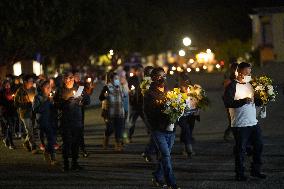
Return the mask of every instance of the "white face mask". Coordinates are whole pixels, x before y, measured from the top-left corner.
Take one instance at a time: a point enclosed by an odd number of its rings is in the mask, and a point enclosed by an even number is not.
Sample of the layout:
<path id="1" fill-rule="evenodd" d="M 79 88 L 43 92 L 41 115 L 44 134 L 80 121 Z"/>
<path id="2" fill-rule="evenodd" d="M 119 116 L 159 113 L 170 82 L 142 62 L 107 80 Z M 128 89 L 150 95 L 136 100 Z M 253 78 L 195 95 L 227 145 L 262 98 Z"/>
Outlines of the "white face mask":
<path id="1" fill-rule="evenodd" d="M 244 76 L 243 82 L 248 83 L 252 80 L 251 76 Z"/>

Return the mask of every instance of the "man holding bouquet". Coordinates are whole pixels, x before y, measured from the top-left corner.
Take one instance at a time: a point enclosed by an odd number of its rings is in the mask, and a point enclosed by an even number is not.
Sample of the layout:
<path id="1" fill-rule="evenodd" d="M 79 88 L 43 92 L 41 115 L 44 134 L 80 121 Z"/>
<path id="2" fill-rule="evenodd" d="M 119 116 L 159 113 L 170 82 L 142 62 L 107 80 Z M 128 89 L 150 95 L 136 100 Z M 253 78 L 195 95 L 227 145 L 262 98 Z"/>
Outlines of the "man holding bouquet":
<path id="1" fill-rule="evenodd" d="M 169 127 L 170 123 L 170 117 L 166 114 L 164 112 L 167 94 L 165 90 L 166 75 L 163 68 L 156 68 L 151 72 L 151 76 L 152 82 L 150 88 L 145 94 L 144 99 L 144 110 L 146 119 L 151 131 L 152 138 L 156 145 L 159 155 L 159 159 L 156 171 L 153 174 L 153 184 L 157 186 L 162 187 L 166 186 L 170 189 L 178 189 L 173 171 L 171 159 L 171 150 L 173 146 L 175 138 L 175 130 Z M 166 182 L 164 184 L 164 177 Z"/>
<path id="2" fill-rule="evenodd" d="M 249 82 L 251 81 L 251 65 L 247 63 L 243 62 L 238 65 L 236 80 L 233 81 L 226 87 L 224 97 L 224 102 L 227 109 L 228 107 L 231 119 L 231 125 L 235 140 L 235 167 L 236 177 L 235 177 L 237 181 L 245 181 L 248 179 L 244 174 L 244 157 L 246 153 L 246 147 L 249 141 L 253 147 L 253 160 L 251 166 L 251 176 L 263 179 L 267 176 L 261 173 L 261 163 L 262 165 L 261 157 L 263 149 L 263 142 L 262 138 L 261 129 L 256 118 L 256 105 L 259 105 L 260 101 L 259 99 L 254 98 L 254 91 L 252 86 Z"/>

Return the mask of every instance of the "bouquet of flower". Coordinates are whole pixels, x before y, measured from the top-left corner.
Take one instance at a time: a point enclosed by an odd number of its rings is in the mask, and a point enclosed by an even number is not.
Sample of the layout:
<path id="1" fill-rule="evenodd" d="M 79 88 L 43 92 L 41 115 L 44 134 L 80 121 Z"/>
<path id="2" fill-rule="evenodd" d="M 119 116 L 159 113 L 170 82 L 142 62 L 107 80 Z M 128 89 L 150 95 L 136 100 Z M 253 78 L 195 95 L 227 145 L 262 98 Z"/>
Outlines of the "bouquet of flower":
<path id="1" fill-rule="evenodd" d="M 209 99 L 206 94 L 205 90 L 199 85 L 195 84 L 196 85 L 188 85 L 187 92 L 188 96 L 192 97 L 191 98 L 191 101 L 192 105 L 196 108 L 205 109 L 209 106 L 210 102 Z"/>
<path id="2" fill-rule="evenodd" d="M 165 107 L 164 113 L 168 114 L 170 118 L 171 123 L 175 123 L 183 114 L 186 108 L 190 105 L 189 100 L 189 99 L 186 93 L 182 93 L 179 88 L 174 88 L 173 91 L 171 91 L 167 92 Z"/>
<path id="3" fill-rule="evenodd" d="M 144 95 L 149 89 L 152 82 L 151 77 L 144 77 L 144 78 L 140 85 L 142 95 Z"/>
<path id="4" fill-rule="evenodd" d="M 260 99 L 261 99 L 263 105 L 267 105 L 269 101 L 275 101 L 276 95 L 277 94 L 273 87 L 273 80 L 270 78 L 266 76 L 259 76 L 261 77 L 254 78 L 251 83 L 254 90 L 254 96 Z"/>

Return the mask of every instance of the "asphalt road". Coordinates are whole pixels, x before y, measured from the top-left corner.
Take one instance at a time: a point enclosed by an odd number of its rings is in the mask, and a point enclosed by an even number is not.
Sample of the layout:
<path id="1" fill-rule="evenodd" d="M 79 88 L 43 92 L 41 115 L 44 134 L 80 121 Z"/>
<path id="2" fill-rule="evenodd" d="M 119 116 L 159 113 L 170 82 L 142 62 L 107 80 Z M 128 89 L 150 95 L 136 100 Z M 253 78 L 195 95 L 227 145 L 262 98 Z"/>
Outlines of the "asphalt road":
<path id="1" fill-rule="evenodd" d="M 34 188 L 39 189 L 43 188 L 70 189 L 78 188 L 111 189 L 147 189 L 154 188 L 151 184 L 151 172 L 154 170 L 155 164 L 144 162 L 140 155 L 143 151 L 145 144 L 148 139 L 143 124 L 139 120 L 133 143 L 128 145 L 122 153 L 116 153 L 111 149 L 107 150 L 103 150 L 101 146 L 103 135 L 104 126 L 101 118 L 99 109 L 93 108 L 86 111 L 86 138 L 87 148 L 91 155 L 89 158 L 80 158 L 80 163 L 85 168 L 82 172 L 62 173 L 58 167 L 49 167 L 43 159 L 43 154 L 33 155 L 25 151 L 21 146 L 21 140 L 16 141 L 17 149 L 13 151 L 6 149 L 1 143 L 0 148 L 0 189 L 18 188 Z M 224 109 L 221 98 L 222 90 L 210 90 L 208 93 L 212 103 L 211 107 L 206 112 L 202 112 L 201 118 L 201 122 L 196 124 L 194 135 L 196 141 L 194 147 L 197 154 L 190 160 L 184 158 L 181 152 L 181 147 L 178 136 L 179 128 L 173 152 L 173 159 L 174 169 L 178 184 L 184 189 L 195 188 L 214 188 L 219 189 L 224 188 L 257 189 L 261 188 L 266 189 L 284 188 L 284 97 L 282 93 L 278 96 L 277 101 L 268 107 L 268 118 L 260 121 L 263 132 L 265 146 L 263 156 L 264 163 L 263 170 L 269 177 L 265 180 L 259 180 L 250 178 L 248 182 L 238 182 L 234 181 L 234 162 L 232 154 L 233 141 L 228 143 L 223 141 L 223 132 L 227 124 Z M 247 158 L 245 167 L 249 168 L 249 159 Z M 61 160 L 60 153 L 57 158 Z"/>

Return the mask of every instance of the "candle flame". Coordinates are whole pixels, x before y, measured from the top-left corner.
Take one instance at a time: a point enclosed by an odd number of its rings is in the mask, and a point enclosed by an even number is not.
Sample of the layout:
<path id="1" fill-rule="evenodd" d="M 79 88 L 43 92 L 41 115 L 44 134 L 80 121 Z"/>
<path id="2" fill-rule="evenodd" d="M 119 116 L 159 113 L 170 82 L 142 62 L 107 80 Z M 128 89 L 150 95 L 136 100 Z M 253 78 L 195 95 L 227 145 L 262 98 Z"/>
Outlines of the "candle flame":
<path id="1" fill-rule="evenodd" d="M 88 82 L 90 83 L 91 82 L 91 78 L 88 78 L 87 81 Z"/>
<path id="2" fill-rule="evenodd" d="M 187 93 L 190 93 L 190 90 L 188 86 L 187 91 Z"/>
<path id="3" fill-rule="evenodd" d="M 131 87 L 131 90 L 134 90 L 135 88 L 135 86 L 133 84 Z"/>

